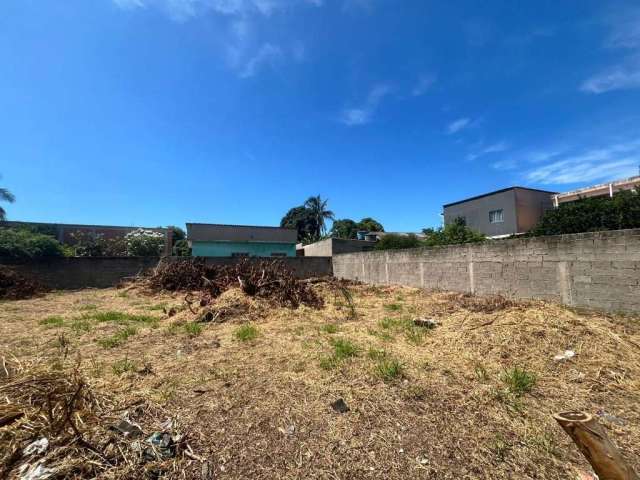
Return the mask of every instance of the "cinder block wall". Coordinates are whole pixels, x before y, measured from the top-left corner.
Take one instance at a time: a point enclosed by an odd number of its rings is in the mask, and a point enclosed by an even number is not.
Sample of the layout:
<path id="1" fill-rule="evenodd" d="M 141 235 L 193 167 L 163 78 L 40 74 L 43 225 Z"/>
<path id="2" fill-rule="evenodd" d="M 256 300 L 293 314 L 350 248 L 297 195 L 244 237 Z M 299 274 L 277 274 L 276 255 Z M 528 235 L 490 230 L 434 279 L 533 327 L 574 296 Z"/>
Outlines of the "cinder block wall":
<path id="1" fill-rule="evenodd" d="M 0 263 L 9 266 L 19 272 L 37 279 L 48 288 L 61 290 L 89 288 L 104 288 L 114 286 L 127 277 L 132 277 L 157 266 L 159 257 L 76 257 L 74 258 L 53 258 L 24 262 L 18 262 L 0 258 Z M 330 257 L 286 257 L 276 259 L 282 261 L 300 278 L 305 278 L 328 275 L 332 275 L 332 263 Z M 205 258 L 206 263 L 222 265 L 237 263 L 238 259 L 230 258 L 216 258 Z M 168 257 L 173 261 L 182 261 L 181 257 Z M 257 261 L 262 259 L 251 259 L 251 261 Z"/>
<path id="2" fill-rule="evenodd" d="M 374 284 L 390 284 L 482 294 L 501 294 L 515 298 L 534 298 L 550 300 L 568 305 L 588 307 L 612 311 L 640 312 L 640 229 L 617 231 L 493 241 L 475 244 L 393 251 L 384 251 L 342 254 L 333 257 L 333 270 L 336 277 L 358 280 Z"/>

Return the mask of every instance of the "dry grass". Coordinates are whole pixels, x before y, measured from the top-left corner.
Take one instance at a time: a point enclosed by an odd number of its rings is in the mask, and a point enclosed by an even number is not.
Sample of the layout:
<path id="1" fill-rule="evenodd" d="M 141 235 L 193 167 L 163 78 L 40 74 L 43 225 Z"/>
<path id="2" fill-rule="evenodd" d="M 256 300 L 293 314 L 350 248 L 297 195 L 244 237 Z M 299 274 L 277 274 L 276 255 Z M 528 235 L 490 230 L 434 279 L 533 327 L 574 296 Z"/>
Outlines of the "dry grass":
<path id="1" fill-rule="evenodd" d="M 640 466 L 640 325 L 637 318 L 575 312 L 555 305 L 535 301 L 527 304 L 394 287 L 350 286 L 352 307 L 326 285 L 313 286 L 326 301 L 323 310 L 274 308 L 231 289 L 210 307 L 225 312 L 220 323 L 193 324 L 194 316 L 183 307 L 182 297 L 102 290 L 49 294 L 45 297 L 0 304 L 0 355 L 15 366 L 12 376 L 0 379 L 0 409 L 23 409 L 26 416 L 0 429 L 0 461 L 41 434 L 58 438 L 44 462 L 68 476 L 96 475 L 102 478 L 148 478 L 151 471 L 169 478 L 201 478 L 203 459 L 215 478 L 308 478 L 559 479 L 574 478 L 589 467 L 550 415 L 570 408 L 613 415 L 623 422 L 602 420 L 613 440 L 638 470 Z M 23 389 L 7 389 L 7 385 L 30 378 L 30 385 L 47 385 L 46 378 L 57 378 L 73 391 L 74 381 L 83 381 L 89 395 L 80 406 L 75 425 L 100 452 L 109 437 L 122 449 L 110 467 L 85 445 L 69 442 L 73 428 L 67 423 L 55 437 L 47 420 L 38 420 L 39 403 Z M 198 460 L 179 452 L 176 458 L 142 465 L 131 443 L 106 430 L 127 411 L 134 415 L 148 437 L 169 416 L 176 421 Z M 409 321 L 415 317 L 436 318 L 438 327 L 418 331 Z M 259 334 L 246 342 L 236 337 L 245 324 L 254 327 Z M 570 348 L 578 354 L 571 360 L 556 363 L 552 357 Z M 350 411 L 338 414 L 329 405 L 342 397 Z M 171 318 L 161 312 L 173 306 L 179 312 Z M 123 339 L 118 334 L 128 328 L 136 332 Z M 26 459 L 12 459 L 16 466 Z M 121 339 L 111 346 L 109 338 Z"/>

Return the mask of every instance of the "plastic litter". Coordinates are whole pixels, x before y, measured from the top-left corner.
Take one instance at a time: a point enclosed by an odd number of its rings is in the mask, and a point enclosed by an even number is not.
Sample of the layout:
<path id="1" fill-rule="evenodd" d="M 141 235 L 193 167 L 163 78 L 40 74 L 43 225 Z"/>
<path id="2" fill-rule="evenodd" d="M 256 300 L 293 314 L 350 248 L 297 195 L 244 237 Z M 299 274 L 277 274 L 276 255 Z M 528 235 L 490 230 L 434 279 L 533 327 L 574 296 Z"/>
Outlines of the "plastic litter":
<path id="1" fill-rule="evenodd" d="M 428 329 L 432 329 L 438 326 L 438 322 L 434 319 L 424 318 L 417 318 L 413 320 L 414 325 L 419 327 L 423 327 Z"/>
<path id="2" fill-rule="evenodd" d="M 27 455 L 36 454 L 40 454 L 44 452 L 49 446 L 49 442 L 47 438 L 43 437 L 31 443 L 24 448 L 24 454 Z"/>
<path id="3" fill-rule="evenodd" d="M 52 477 L 55 472 L 52 469 L 45 467 L 43 463 L 39 462 L 35 464 L 24 464 L 20 467 L 19 471 L 19 475 L 20 480 L 44 480 Z"/>
<path id="4" fill-rule="evenodd" d="M 575 351 L 571 350 L 566 350 L 561 354 L 557 354 L 559 355 L 554 356 L 554 360 L 557 361 L 562 361 L 567 360 L 572 358 L 576 355 Z"/>

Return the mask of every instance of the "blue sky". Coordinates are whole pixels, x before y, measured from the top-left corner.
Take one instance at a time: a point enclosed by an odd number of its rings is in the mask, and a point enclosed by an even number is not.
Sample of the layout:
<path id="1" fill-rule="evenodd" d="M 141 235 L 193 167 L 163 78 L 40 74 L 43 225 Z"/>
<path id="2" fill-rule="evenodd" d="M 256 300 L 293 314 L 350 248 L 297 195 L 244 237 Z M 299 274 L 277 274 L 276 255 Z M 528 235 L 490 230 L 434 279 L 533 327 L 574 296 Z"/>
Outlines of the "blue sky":
<path id="1" fill-rule="evenodd" d="M 4 0 L 0 11 L 0 182 L 17 196 L 16 204 L 6 206 L 10 219 L 152 226 L 190 221 L 270 225 L 310 195 L 321 194 L 340 218 L 376 217 L 389 230 L 409 231 L 439 224 L 442 204 L 514 184 L 560 191 L 637 173 L 640 162 L 640 6 L 637 2 L 565 1 L 282 0 Z"/>

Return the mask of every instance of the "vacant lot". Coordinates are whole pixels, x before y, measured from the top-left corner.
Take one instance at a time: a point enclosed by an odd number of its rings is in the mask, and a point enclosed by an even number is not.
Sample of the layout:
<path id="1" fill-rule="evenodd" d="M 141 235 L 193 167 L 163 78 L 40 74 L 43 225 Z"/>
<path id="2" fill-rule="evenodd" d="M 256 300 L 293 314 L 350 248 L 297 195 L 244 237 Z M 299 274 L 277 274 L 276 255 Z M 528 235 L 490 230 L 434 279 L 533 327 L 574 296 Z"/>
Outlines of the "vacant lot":
<path id="1" fill-rule="evenodd" d="M 356 316 L 343 295 L 324 284 L 315 286 L 325 299 L 325 308 L 278 309 L 231 289 L 217 300 L 222 323 L 197 323 L 180 296 L 147 295 L 137 290 L 86 290 L 0 304 L 0 353 L 6 368 L 0 368 L 0 409 L 25 412 L 25 416 L 0 429 L 0 465 L 13 476 L 26 462 L 54 470 L 58 475 L 115 478 L 305 478 L 570 479 L 590 468 L 550 415 L 555 412 L 577 408 L 598 415 L 612 438 L 637 470 L 640 451 L 640 325 L 637 318 L 581 313 L 545 303 L 517 304 L 406 288 L 351 286 Z M 183 434 L 175 457 L 143 462 L 144 440 L 156 430 Z M 72 397 L 79 382 L 89 392 L 78 412 L 66 414 L 64 408 L 47 408 L 55 399 L 46 389 L 67 379 Z M 108 428 L 124 417 L 140 425 L 145 435 L 136 441 Z M 43 453 L 22 454 L 24 446 L 43 436 L 49 436 L 50 445 Z M 412 320 L 418 317 L 436 320 L 436 327 L 415 327 Z M 575 350 L 575 357 L 557 362 L 553 357 L 567 350 Z M 341 397 L 345 405 L 330 406 Z"/>

